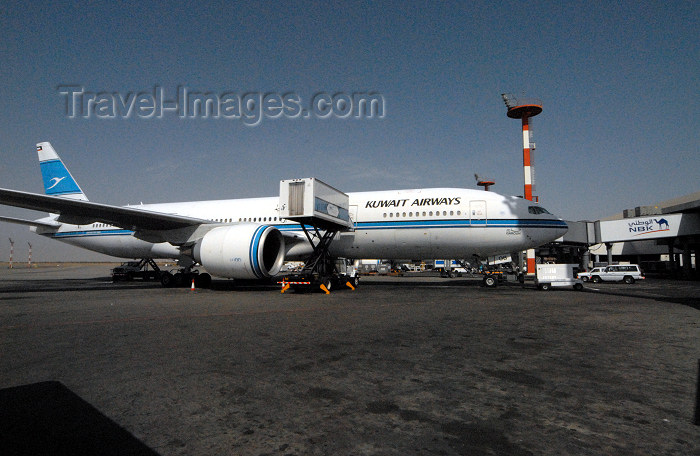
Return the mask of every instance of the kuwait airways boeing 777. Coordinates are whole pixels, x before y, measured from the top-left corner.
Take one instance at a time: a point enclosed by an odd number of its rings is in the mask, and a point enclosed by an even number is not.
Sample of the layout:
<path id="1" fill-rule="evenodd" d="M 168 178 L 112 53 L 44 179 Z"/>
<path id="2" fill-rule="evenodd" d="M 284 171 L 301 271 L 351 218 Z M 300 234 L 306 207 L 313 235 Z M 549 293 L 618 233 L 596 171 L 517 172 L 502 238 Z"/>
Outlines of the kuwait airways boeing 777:
<path id="1" fill-rule="evenodd" d="M 284 261 L 306 259 L 314 249 L 298 221 L 282 218 L 279 197 L 115 206 L 90 202 L 49 142 L 36 144 L 46 195 L 0 188 L 0 204 L 48 212 L 50 216 L 37 220 L 0 217 L 0 221 L 29 225 L 37 234 L 90 250 L 122 258 L 177 259 L 190 267 L 198 263 L 214 276 L 237 279 L 267 278 L 278 274 Z M 332 257 L 353 259 L 372 258 L 393 259 L 468 258 L 521 251 L 547 243 L 562 236 L 567 230 L 566 223 L 540 206 L 522 198 L 478 190 L 453 188 L 431 188 L 349 193 L 349 228 L 336 233 L 327 249 Z"/>

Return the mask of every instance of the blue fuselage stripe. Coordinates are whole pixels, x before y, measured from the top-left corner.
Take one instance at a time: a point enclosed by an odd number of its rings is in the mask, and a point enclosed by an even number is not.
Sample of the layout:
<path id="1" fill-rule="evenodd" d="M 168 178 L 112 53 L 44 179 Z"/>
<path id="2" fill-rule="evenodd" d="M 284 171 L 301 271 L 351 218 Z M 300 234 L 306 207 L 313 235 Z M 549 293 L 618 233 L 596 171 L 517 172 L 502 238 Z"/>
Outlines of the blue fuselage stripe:
<path id="1" fill-rule="evenodd" d="M 554 228 L 559 229 L 567 227 L 566 223 L 560 220 L 516 219 L 495 219 L 487 220 L 449 219 L 447 220 L 420 220 L 359 222 L 355 224 L 355 229 L 375 230 L 382 229 L 413 229 L 436 228 Z M 299 229 L 298 225 L 281 224 L 273 226 L 283 231 L 295 231 Z"/>
<path id="2" fill-rule="evenodd" d="M 355 229 L 373 230 L 390 229 L 415 229 L 438 228 L 548 228 L 561 229 L 567 227 L 566 223 L 560 220 L 511 219 L 472 220 L 463 219 L 459 220 L 424 220 L 360 222 L 355 224 Z M 257 272 L 261 272 L 256 253 L 258 248 L 260 239 L 266 226 L 272 226 L 282 231 L 300 231 L 300 224 L 285 224 L 267 225 L 263 224 L 255 233 L 250 246 L 250 256 L 251 264 Z M 133 235 L 134 231 L 121 229 L 111 229 L 107 230 L 89 230 L 58 232 L 51 234 L 55 238 L 85 237 L 104 236 Z M 310 226 L 305 226 L 309 229 L 314 229 Z"/>

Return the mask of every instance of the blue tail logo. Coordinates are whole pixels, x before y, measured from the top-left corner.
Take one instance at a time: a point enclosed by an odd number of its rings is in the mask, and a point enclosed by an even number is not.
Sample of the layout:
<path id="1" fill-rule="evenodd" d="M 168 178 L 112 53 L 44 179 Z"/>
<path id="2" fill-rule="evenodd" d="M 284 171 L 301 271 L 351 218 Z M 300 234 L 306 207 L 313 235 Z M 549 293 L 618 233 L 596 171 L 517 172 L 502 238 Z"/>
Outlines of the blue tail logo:
<path id="1" fill-rule="evenodd" d="M 70 194 L 83 193 L 66 168 L 60 160 L 52 160 L 50 161 L 45 161 L 40 164 L 44 184 L 45 194 L 53 196 L 61 196 Z"/>
<path id="2" fill-rule="evenodd" d="M 61 178 L 55 177 L 50 180 L 51 181 L 55 183 L 49 187 L 46 188 L 47 191 L 52 189 L 62 181 L 66 177 L 59 177 Z"/>
<path id="3" fill-rule="evenodd" d="M 39 155 L 40 166 L 45 192 L 47 195 L 64 197 L 69 198 L 87 200 L 83 192 L 62 161 L 50 144 L 46 142 L 37 144 L 37 151 Z"/>

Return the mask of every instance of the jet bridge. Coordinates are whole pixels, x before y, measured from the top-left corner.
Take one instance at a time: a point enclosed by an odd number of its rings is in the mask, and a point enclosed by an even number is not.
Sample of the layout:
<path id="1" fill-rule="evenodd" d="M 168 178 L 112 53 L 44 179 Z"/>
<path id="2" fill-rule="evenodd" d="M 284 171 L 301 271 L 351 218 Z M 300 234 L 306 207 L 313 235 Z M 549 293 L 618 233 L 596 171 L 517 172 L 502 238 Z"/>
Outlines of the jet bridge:
<path id="1" fill-rule="evenodd" d="M 339 231 L 352 231 L 354 224 L 349 215 L 349 196 L 315 178 L 280 180 L 280 190 L 279 213 L 281 218 L 294 221 L 299 223 L 313 249 L 312 255 L 306 260 L 302 271 L 298 274 L 287 276 L 282 279 L 283 292 L 291 287 L 299 291 L 306 287 L 319 288 L 327 293 L 335 285 L 348 285 L 353 288 L 353 283 L 357 286 L 356 275 L 349 275 L 339 272 L 328 251 L 331 243 Z"/>
<path id="2" fill-rule="evenodd" d="M 305 178 L 301 179 L 284 180 L 280 181 L 280 217 L 326 230 L 341 231 L 346 231 L 351 229 L 353 225 L 349 215 L 349 199 L 348 195 L 334 188 L 315 178 Z"/>

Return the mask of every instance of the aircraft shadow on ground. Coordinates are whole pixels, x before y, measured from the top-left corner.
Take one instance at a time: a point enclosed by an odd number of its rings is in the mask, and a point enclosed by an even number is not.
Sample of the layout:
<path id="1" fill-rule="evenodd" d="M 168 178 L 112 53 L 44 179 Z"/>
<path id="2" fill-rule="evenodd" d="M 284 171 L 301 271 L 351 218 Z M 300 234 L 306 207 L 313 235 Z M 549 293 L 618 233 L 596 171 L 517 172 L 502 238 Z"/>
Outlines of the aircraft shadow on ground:
<path id="1" fill-rule="evenodd" d="M 5 293 L 35 293 L 69 291 L 93 291 L 108 290 L 114 288 L 141 288 L 145 289 L 152 288 L 162 288 L 159 282 L 150 281 L 146 282 L 142 281 L 126 282 L 112 282 L 111 278 L 105 277 L 106 278 L 83 279 L 51 279 L 27 281 L 24 282 L 16 281 L 9 284 L 0 284 L 0 294 Z"/>
<path id="2" fill-rule="evenodd" d="M 606 288 L 595 285 L 599 287 L 595 291 L 591 290 L 586 291 L 600 295 L 616 296 L 630 298 L 651 299 L 651 300 L 687 306 L 700 311 L 700 297 L 687 295 L 685 296 L 655 296 L 651 297 L 642 293 L 631 290 L 627 287 L 620 285 L 620 288 L 612 288 L 619 284 L 611 284 Z"/>
<path id="3" fill-rule="evenodd" d="M 421 280 L 415 278 L 402 284 L 413 287 L 424 287 L 433 288 L 437 286 L 462 287 L 476 287 L 481 286 L 481 282 L 472 280 L 460 279 L 445 279 L 445 281 L 439 281 Z M 402 285 L 401 279 L 396 280 L 377 278 L 375 278 L 370 281 L 363 281 L 360 279 L 361 286 L 393 286 Z"/>
<path id="4" fill-rule="evenodd" d="M 156 281 L 111 282 L 110 278 L 100 278 L 98 279 L 51 279 L 20 283 L 16 282 L 8 285 L 0 285 L 0 294 L 19 293 L 66 292 L 81 291 L 102 291 L 116 289 L 163 289 L 162 285 Z M 254 280 L 236 280 L 214 279 L 209 289 L 216 291 L 262 291 L 279 292 L 281 288 L 280 279 L 276 277 L 269 280 L 258 281 Z M 480 279 L 453 279 L 442 281 L 418 280 L 414 278 L 404 284 L 413 287 L 426 287 L 430 288 L 438 286 L 461 287 L 483 287 Z M 385 280 L 375 278 L 365 281 L 360 278 L 360 287 L 368 286 L 375 287 L 395 286 L 402 283 L 396 280 Z M 520 286 L 520 283 L 504 283 L 500 286 Z M 176 288 L 189 288 L 190 284 L 184 284 Z"/>
<path id="5" fill-rule="evenodd" d="M 59 381 L 44 382 L 8 388 L 0 390 L 0 454 L 7 456 L 40 456 L 47 455 L 96 456 L 128 455 L 141 456 L 159 456 L 157 453 L 70 390 Z"/>

